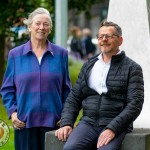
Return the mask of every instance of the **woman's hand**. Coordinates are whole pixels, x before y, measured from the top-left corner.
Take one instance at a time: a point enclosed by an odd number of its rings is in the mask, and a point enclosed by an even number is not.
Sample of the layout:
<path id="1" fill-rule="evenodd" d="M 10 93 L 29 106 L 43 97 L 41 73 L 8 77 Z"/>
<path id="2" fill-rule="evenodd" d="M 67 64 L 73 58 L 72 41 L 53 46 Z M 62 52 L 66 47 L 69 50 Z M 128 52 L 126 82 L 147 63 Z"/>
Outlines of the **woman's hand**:
<path id="1" fill-rule="evenodd" d="M 68 137 L 72 131 L 73 130 L 71 126 L 66 126 L 62 127 L 55 131 L 55 136 L 57 136 L 59 140 L 64 141 L 66 141 Z"/>
<path id="2" fill-rule="evenodd" d="M 19 120 L 17 116 L 17 112 L 13 112 L 11 116 L 11 118 L 14 128 L 19 129 L 23 128 L 27 125 L 25 123 Z"/>

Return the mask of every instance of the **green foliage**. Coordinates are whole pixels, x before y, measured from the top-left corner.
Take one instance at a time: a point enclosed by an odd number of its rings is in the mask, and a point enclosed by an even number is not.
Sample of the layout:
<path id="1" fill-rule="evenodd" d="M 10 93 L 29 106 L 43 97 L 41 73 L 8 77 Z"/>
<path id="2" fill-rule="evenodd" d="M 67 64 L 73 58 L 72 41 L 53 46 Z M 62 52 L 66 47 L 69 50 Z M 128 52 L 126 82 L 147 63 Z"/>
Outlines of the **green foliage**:
<path id="1" fill-rule="evenodd" d="M 75 9 L 79 11 L 83 11 L 84 10 L 85 11 L 89 9 L 89 7 L 90 9 L 92 5 L 96 3 L 102 2 L 105 0 L 68 0 L 68 5 L 69 9 Z"/>
<path id="2" fill-rule="evenodd" d="M 17 31 L 16 33 L 12 32 L 12 27 L 18 27 L 23 26 L 23 22 L 24 18 L 27 18 L 28 14 L 38 7 L 43 7 L 47 8 L 50 12 L 52 16 L 52 20 L 55 20 L 53 19 L 54 7 L 54 0 L 33 0 L 29 1 L 29 0 L 24 1 L 16 0 L 0 0 L 0 11 L 1 9 L 0 18 L 0 40 L 1 38 L 0 47 L 0 64 L 1 68 L 0 81 L 0 87 L 2 82 L 4 71 L 4 56 L 5 38 L 8 37 L 13 37 L 14 41 L 16 46 L 24 42 L 25 39 L 19 39 L 18 36 Z M 54 32 L 53 30 L 52 35 Z"/>
<path id="3" fill-rule="evenodd" d="M 81 13 L 79 12 L 84 11 L 86 15 L 87 18 L 90 18 L 90 8 L 91 8 L 93 4 L 97 3 L 104 2 L 104 0 L 68 0 L 68 5 L 69 9 L 75 9 L 77 13 Z"/>
<path id="4" fill-rule="evenodd" d="M 83 62 L 79 61 L 77 61 L 73 59 L 70 57 L 69 58 L 69 66 L 70 76 L 72 84 L 73 87 L 78 77 L 78 75 L 80 71 L 83 64 Z M 83 113 L 82 109 L 79 113 L 79 114 L 74 125 L 74 127 L 77 125 L 81 118 Z"/>
<path id="5" fill-rule="evenodd" d="M 43 7 L 47 8 L 50 12 L 54 10 L 54 0 L 45 1 L 43 0 L 37 0 L 27 1 L 13 0 L 9 0 L 6 2 L 0 1 L 0 11 L 1 9 L 0 18 L 0 34 L 5 33 L 7 35 L 12 34 L 11 30 L 11 26 L 12 28 L 15 24 L 15 26 L 19 26 L 23 25 L 23 18 L 27 18 L 28 14 L 32 12 L 35 8 L 39 7 Z"/>
<path id="6" fill-rule="evenodd" d="M 83 64 L 83 62 L 79 61 L 77 61 L 69 57 L 69 68 L 71 83 L 72 81 L 72 87 L 74 85 L 78 77 L 78 75 Z"/>

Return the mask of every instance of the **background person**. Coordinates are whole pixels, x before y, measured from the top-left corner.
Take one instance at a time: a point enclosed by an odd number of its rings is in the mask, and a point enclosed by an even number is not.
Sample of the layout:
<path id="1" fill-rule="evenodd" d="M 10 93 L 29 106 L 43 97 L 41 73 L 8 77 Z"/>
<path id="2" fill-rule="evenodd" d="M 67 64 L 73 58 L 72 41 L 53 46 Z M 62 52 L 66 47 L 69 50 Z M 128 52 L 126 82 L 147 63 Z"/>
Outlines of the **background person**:
<path id="1" fill-rule="evenodd" d="M 133 125 L 133 121 L 137 118 L 141 111 L 143 105 L 144 97 L 144 89 L 143 74 L 140 65 L 135 62 L 125 55 L 125 51 L 120 51 L 119 47 L 123 41 L 121 28 L 115 23 L 106 21 L 101 24 L 99 30 L 97 37 L 100 50 L 101 53 L 94 57 L 88 60 L 83 66 L 80 73 L 77 81 L 74 87 L 71 91 L 67 99 L 62 113 L 61 122 L 61 129 L 56 130 L 55 134 L 59 140 L 66 141 L 64 148 L 64 150 L 95 150 L 93 149 L 102 150 L 119 150 L 121 146 L 123 140 L 125 136 L 128 132 L 132 131 Z M 83 116 L 81 120 L 75 129 L 73 129 L 74 123 L 79 112 L 82 107 L 83 109 Z"/>
<path id="2" fill-rule="evenodd" d="M 84 51 L 83 47 L 81 39 L 82 39 L 82 33 L 80 28 L 76 26 L 74 26 L 73 28 L 72 26 L 70 33 L 71 31 L 71 38 L 72 36 L 70 45 L 71 51 L 71 55 L 76 59 L 83 59 L 84 55 L 84 53 L 83 49 Z"/>
<path id="3" fill-rule="evenodd" d="M 57 124 L 59 121 L 63 106 L 67 96 L 70 91 L 70 81 L 68 69 L 68 54 L 67 50 L 56 45 L 51 43 L 47 38 L 52 29 L 52 21 L 49 13 L 46 9 L 42 8 L 38 8 L 28 15 L 28 19 L 25 20 L 25 24 L 27 25 L 30 35 L 30 40 L 26 43 L 15 48 L 10 51 L 8 59 L 8 62 L 1 89 L 2 98 L 8 114 L 9 118 L 11 118 L 14 127 L 15 149 L 18 150 L 44 150 L 45 136 L 45 132 L 50 131 L 57 128 Z"/>
<path id="4" fill-rule="evenodd" d="M 82 40 L 83 46 L 85 49 L 86 54 L 85 55 L 84 59 L 86 60 L 94 56 L 94 55 L 96 51 L 96 46 L 92 43 L 92 39 L 91 30 L 87 28 L 84 28 L 82 31 Z"/>

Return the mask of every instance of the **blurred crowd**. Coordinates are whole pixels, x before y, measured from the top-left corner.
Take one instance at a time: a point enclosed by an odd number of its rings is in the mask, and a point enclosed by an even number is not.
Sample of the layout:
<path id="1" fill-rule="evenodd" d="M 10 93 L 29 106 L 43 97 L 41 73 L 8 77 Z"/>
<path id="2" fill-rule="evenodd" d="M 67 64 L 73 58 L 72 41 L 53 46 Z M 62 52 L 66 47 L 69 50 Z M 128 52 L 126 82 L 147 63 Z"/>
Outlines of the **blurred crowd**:
<path id="1" fill-rule="evenodd" d="M 88 28 L 83 28 L 81 31 L 80 27 L 76 26 L 74 26 L 70 29 L 69 34 L 69 35 L 67 43 L 68 47 L 67 48 L 70 54 L 73 58 L 77 60 L 81 60 L 85 61 L 89 58 L 90 58 L 95 55 L 96 51 L 96 46 L 92 41 L 92 34 L 90 29 Z M 5 58 L 7 61 L 8 54 L 10 49 L 13 47 L 17 46 L 18 45 L 15 41 L 16 44 L 14 44 L 14 39 L 11 37 L 7 37 L 5 41 Z M 25 43 L 26 42 L 28 38 L 26 37 L 28 36 L 26 30 L 23 31 L 25 32 L 21 32 L 21 36 L 17 39 L 21 39 L 20 40 L 20 43 L 19 40 L 18 40 L 19 44 L 21 43 Z M 19 32 L 18 31 L 18 35 L 19 37 Z"/>
<path id="2" fill-rule="evenodd" d="M 95 55 L 96 51 L 96 47 L 94 43 L 92 41 L 92 37 L 91 30 L 89 28 L 85 28 L 81 30 L 80 27 L 76 26 L 73 26 L 70 30 L 68 41 L 68 48 L 70 52 L 70 55 L 75 58 L 75 59 L 80 60 L 86 61 L 89 57 L 90 58 Z"/>

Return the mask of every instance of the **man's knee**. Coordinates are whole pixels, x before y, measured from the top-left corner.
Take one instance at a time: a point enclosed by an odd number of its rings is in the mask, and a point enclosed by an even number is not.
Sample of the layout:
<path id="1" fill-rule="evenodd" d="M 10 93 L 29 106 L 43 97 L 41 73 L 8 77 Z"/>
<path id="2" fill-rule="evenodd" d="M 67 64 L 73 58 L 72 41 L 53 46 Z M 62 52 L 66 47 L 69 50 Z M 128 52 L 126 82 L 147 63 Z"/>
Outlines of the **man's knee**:
<path id="1" fill-rule="evenodd" d="M 77 144 L 71 143 L 65 143 L 63 150 L 77 150 L 78 148 L 77 149 Z"/>

